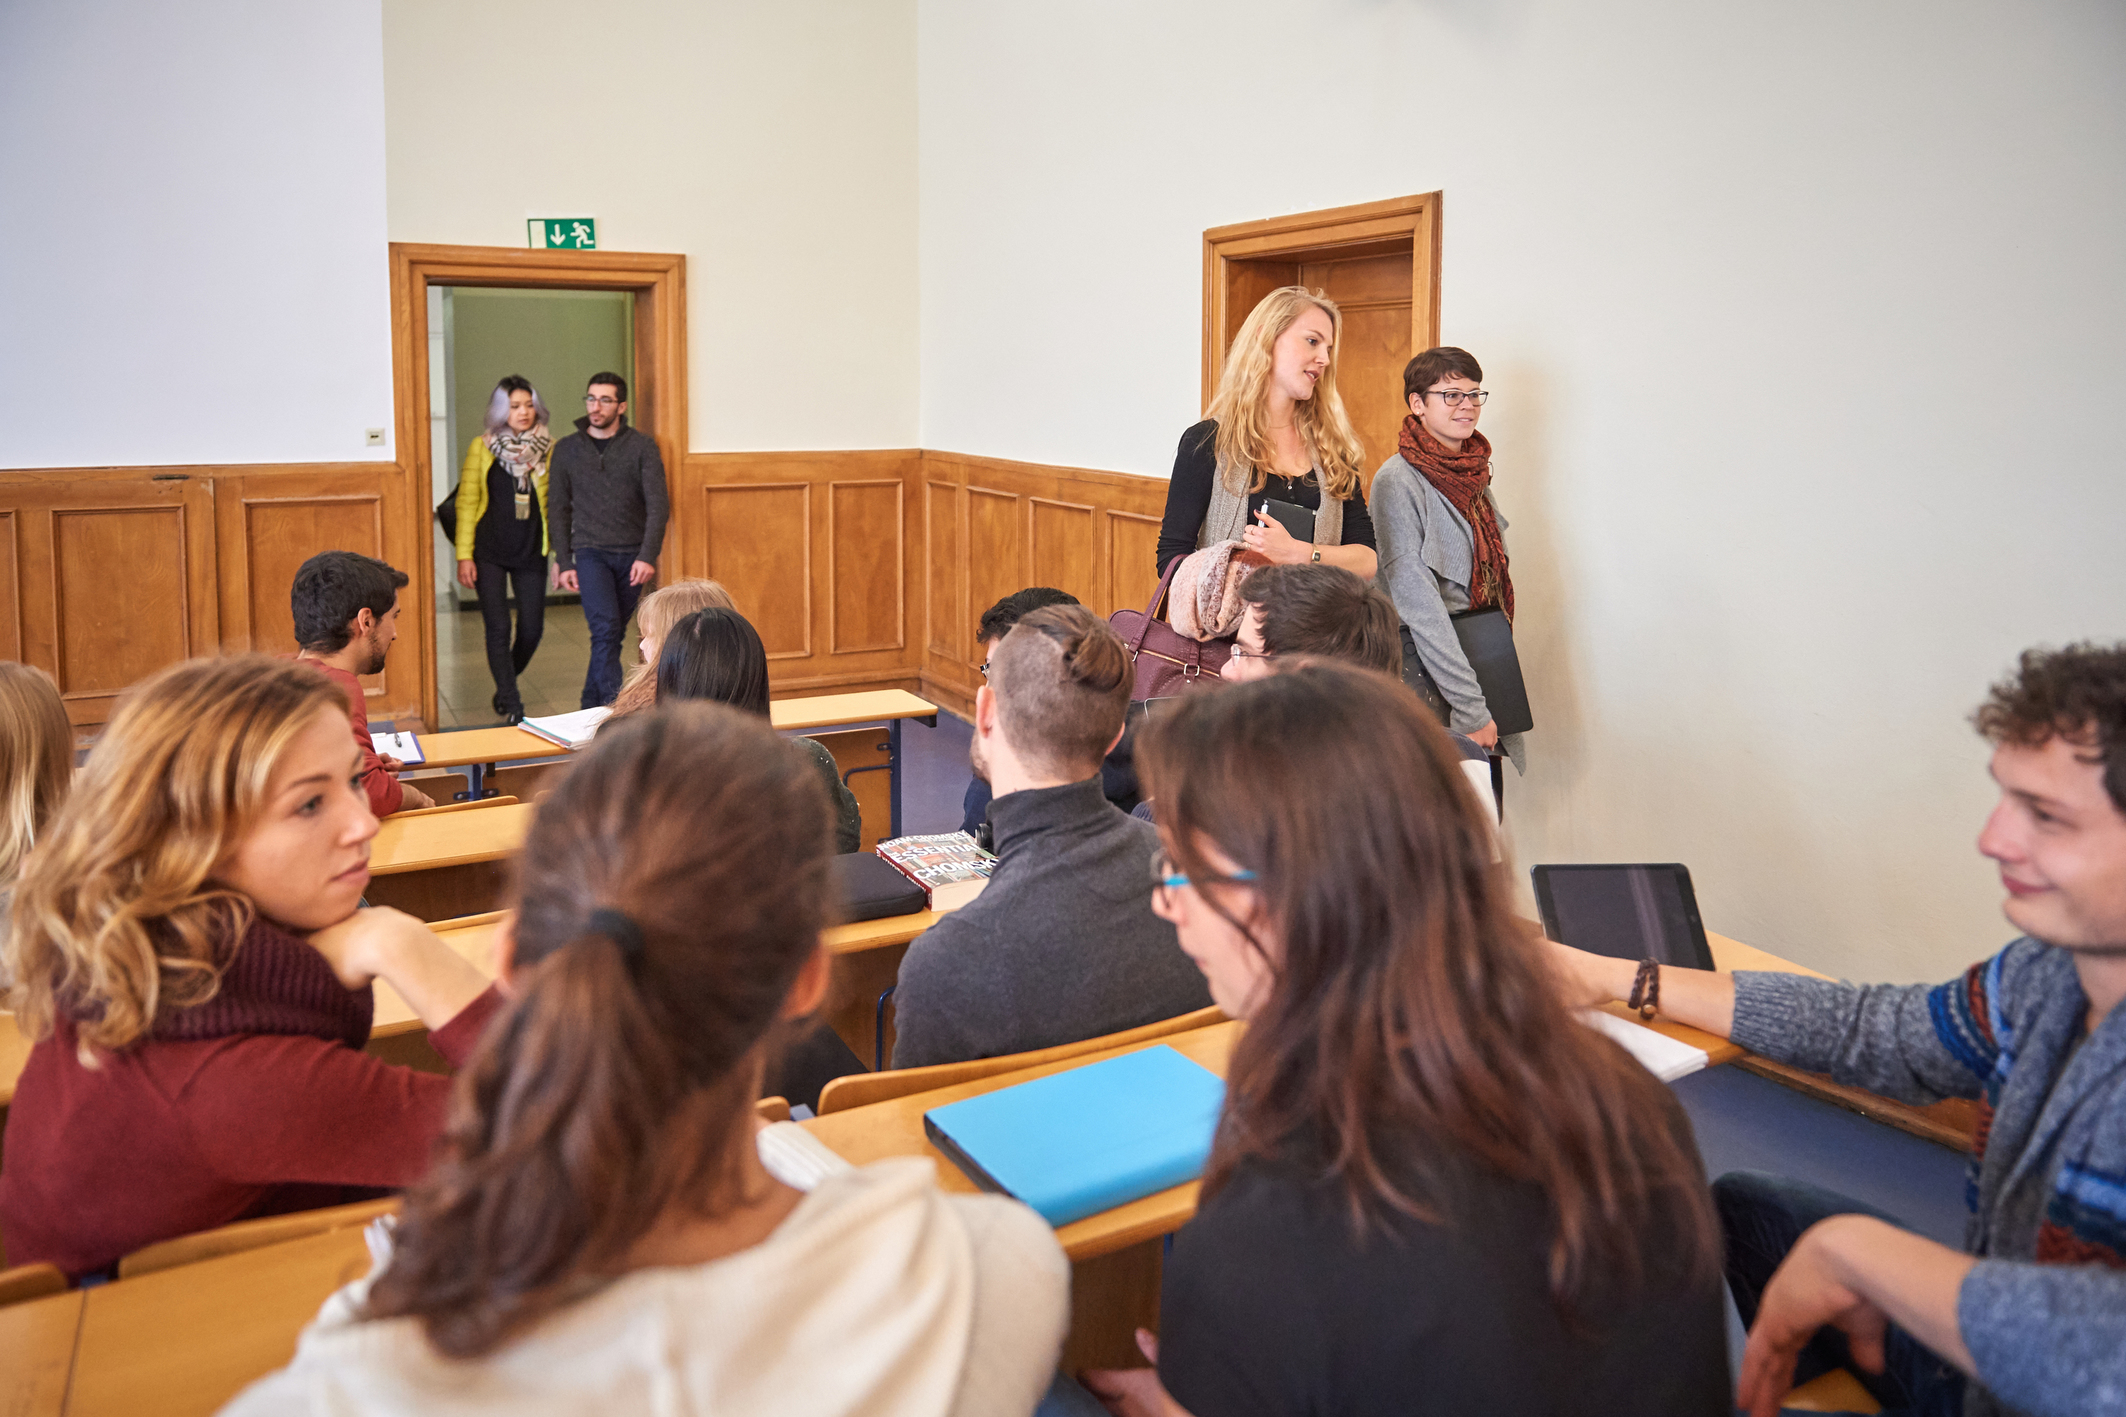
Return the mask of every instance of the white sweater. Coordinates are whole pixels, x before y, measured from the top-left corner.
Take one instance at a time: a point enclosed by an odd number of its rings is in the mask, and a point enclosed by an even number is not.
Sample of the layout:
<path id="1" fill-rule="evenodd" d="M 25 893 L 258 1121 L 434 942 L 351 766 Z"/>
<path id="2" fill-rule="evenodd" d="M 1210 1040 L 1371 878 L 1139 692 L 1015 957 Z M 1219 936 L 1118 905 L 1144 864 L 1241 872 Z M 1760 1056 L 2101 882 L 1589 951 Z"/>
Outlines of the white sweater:
<path id="1" fill-rule="evenodd" d="M 1052 1380 L 1068 1318 L 1069 1266 L 1049 1227 L 1029 1209 L 1008 1198 L 942 1194 L 929 1160 L 895 1159 L 825 1177 L 763 1243 L 706 1264 L 640 1270 L 549 1317 L 526 1335 L 483 1359 L 460 1363 L 435 1354 L 411 1319 L 364 1322 L 356 1318 L 368 1279 L 335 1293 L 302 1337 L 293 1363 L 241 1392 L 223 1413 L 251 1417 L 267 1414 L 609 1414 L 864 1414 L 868 1417 L 994 1417 L 1031 1413 Z"/>

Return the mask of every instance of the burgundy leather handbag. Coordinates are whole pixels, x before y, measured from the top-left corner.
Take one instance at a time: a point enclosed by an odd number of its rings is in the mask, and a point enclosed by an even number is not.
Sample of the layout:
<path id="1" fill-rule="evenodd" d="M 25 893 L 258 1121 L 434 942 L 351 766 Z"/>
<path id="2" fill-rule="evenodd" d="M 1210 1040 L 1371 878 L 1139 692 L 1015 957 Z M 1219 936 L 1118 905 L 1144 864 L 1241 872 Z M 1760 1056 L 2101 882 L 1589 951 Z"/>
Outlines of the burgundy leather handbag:
<path id="1" fill-rule="evenodd" d="M 1218 686 L 1232 651 L 1231 639 L 1200 642 L 1181 635 L 1158 616 L 1183 557 L 1176 556 L 1163 574 L 1151 602 L 1143 612 L 1120 610 L 1109 616 L 1111 625 L 1124 641 L 1134 666 L 1133 701 L 1172 696 L 1199 689 Z"/>

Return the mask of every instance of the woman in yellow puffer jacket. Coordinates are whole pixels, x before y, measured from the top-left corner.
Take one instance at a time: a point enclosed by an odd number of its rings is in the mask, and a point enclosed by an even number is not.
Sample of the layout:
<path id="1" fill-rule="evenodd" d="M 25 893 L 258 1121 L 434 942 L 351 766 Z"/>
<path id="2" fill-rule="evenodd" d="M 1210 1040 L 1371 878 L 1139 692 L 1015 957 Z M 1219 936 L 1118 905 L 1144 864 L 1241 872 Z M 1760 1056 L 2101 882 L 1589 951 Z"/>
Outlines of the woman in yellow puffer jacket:
<path id="1" fill-rule="evenodd" d="M 499 381 L 486 412 L 485 431 L 470 441 L 457 494 L 457 581 L 477 592 L 484 623 L 486 656 L 497 689 L 491 704 L 505 723 L 515 724 L 525 715 L 516 679 L 528 665 L 542 637 L 549 548 L 546 505 L 552 444 L 546 405 L 528 380 L 512 374 Z M 513 582 L 518 616 L 513 645 L 505 587 Z"/>

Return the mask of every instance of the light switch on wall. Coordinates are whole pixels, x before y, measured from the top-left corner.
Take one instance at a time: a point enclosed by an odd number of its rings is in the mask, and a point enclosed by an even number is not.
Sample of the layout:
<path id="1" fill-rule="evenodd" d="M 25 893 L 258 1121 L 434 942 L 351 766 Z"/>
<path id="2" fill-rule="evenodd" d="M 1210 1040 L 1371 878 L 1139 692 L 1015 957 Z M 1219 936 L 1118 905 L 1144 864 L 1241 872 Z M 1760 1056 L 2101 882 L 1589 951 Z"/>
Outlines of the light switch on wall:
<path id="1" fill-rule="evenodd" d="M 364 437 L 366 446 L 377 447 L 383 446 L 385 442 L 385 428 L 370 428 L 365 430 Z"/>

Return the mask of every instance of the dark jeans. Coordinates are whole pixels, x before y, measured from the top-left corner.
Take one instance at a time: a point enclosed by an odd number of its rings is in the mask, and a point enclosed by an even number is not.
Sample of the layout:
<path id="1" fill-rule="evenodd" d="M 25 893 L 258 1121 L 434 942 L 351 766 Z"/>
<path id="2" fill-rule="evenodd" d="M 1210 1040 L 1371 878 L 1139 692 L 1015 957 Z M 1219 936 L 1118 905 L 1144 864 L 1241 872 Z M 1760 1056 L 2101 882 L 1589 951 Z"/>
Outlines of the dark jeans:
<path id="1" fill-rule="evenodd" d="M 1725 1241 L 1725 1274 L 1745 1327 L 1755 1324 L 1760 1298 L 1779 1265 L 1805 1230 L 1822 1220 L 1838 1214 L 1865 1214 L 1899 1225 L 1897 1218 L 1827 1189 L 1765 1173 L 1744 1171 L 1723 1175 L 1712 1187 Z M 1962 1412 L 1965 1382 L 1961 1373 L 1892 1324 L 1885 1338 L 1885 1366 L 1882 1375 L 1869 1374 L 1851 1361 L 1844 1335 L 1833 1327 L 1820 1330 L 1798 1358 L 1794 1381 L 1797 1386 L 1837 1367 L 1846 1367 L 1873 1395 L 1887 1417 L 1957 1417 Z"/>
<path id="2" fill-rule="evenodd" d="M 622 685 L 620 658 L 625 629 L 640 597 L 642 588 L 629 584 L 629 573 L 638 555 L 633 551 L 617 551 L 580 547 L 573 553 L 582 605 L 591 638 L 590 656 L 580 707 L 589 708 L 611 704 Z"/>
<path id="3" fill-rule="evenodd" d="M 502 713 L 523 711 L 516 678 L 530 663 L 542 639 L 547 570 L 544 563 L 534 568 L 506 568 L 489 562 L 475 561 L 476 590 L 484 623 L 486 656 Z M 513 583 L 517 607 L 516 636 L 512 646 L 510 614 L 504 588 Z"/>

